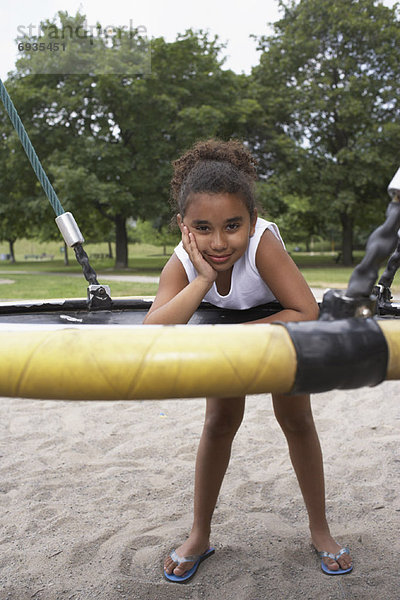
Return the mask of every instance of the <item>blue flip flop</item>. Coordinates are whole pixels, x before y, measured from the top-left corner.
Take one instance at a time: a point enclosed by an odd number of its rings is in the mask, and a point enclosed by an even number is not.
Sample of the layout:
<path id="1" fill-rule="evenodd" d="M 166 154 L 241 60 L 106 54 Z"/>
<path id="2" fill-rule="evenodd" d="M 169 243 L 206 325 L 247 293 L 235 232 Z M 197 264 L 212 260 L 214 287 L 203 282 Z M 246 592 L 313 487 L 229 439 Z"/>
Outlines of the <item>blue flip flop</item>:
<path id="1" fill-rule="evenodd" d="M 173 573 L 169 574 L 168 575 L 164 569 L 164 576 L 168 581 L 176 583 L 185 583 L 191 579 L 195 574 L 201 562 L 208 558 L 210 556 L 215 553 L 215 548 L 209 548 L 206 552 L 201 555 L 195 555 L 183 557 L 178 556 L 175 550 L 172 551 L 170 555 L 171 559 L 179 565 L 180 565 L 186 562 L 195 562 L 194 566 L 183 575 L 182 576 L 178 576 Z"/>
<path id="2" fill-rule="evenodd" d="M 343 575 L 349 573 L 353 570 L 353 566 L 348 567 L 350 568 L 344 569 L 340 568 L 336 570 L 329 569 L 323 560 L 323 558 L 331 558 L 337 562 L 340 557 L 345 553 L 350 554 L 349 548 L 344 547 L 336 554 L 330 553 L 322 551 L 323 552 L 317 552 L 319 557 L 321 558 L 321 568 L 324 573 L 328 575 Z"/>

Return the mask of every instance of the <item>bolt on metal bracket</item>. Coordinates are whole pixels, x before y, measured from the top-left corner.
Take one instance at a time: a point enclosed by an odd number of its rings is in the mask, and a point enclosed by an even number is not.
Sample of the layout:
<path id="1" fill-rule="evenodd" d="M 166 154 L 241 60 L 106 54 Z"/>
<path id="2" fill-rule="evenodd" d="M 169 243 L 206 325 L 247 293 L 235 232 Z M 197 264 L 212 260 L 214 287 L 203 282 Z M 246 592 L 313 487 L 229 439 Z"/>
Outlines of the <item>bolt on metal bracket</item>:
<path id="1" fill-rule="evenodd" d="M 87 289 L 87 301 L 89 310 L 104 310 L 111 309 L 112 305 L 112 301 L 111 297 L 110 288 L 108 285 L 102 285 L 90 284 Z"/>

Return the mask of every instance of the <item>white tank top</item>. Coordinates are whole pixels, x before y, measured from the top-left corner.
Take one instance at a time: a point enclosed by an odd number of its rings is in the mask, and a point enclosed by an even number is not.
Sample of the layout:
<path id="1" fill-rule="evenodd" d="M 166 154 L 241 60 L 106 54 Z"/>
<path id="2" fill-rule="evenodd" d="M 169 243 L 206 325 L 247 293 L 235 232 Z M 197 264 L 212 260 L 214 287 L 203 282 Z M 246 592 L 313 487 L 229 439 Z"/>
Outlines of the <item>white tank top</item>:
<path id="1" fill-rule="evenodd" d="M 234 263 L 232 272 L 230 292 L 224 296 L 219 294 L 215 281 L 211 288 L 204 297 L 204 300 L 214 305 L 222 308 L 235 309 L 241 310 L 251 308 L 275 300 L 275 297 L 263 280 L 256 266 L 256 254 L 260 239 L 265 230 L 269 229 L 284 246 L 278 227 L 275 223 L 258 218 L 256 224 L 255 233 L 249 240 L 249 244 L 245 253 Z M 189 283 L 195 279 L 198 274 L 191 261 L 181 242 L 174 251 L 184 267 Z"/>

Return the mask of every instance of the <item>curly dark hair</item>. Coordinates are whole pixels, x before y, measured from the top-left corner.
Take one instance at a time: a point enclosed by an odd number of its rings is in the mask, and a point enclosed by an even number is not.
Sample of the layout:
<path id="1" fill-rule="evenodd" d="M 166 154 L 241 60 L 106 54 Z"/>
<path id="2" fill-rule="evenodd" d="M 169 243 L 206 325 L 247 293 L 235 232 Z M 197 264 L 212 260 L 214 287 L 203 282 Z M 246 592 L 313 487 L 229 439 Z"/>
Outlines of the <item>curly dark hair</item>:
<path id="1" fill-rule="evenodd" d="M 172 202 L 175 210 L 184 216 L 191 194 L 200 193 L 216 194 L 225 193 L 238 195 L 244 202 L 251 216 L 253 215 L 255 207 L 254 188 L 254 181 L 257 177 L 256 170 L 257 161 L 245 147 L 242 143 L 236 140 L 224 141 L 212 139 L 198 142 L 178 159 L 173 162 L 174 173 L 171 183 Z"/>

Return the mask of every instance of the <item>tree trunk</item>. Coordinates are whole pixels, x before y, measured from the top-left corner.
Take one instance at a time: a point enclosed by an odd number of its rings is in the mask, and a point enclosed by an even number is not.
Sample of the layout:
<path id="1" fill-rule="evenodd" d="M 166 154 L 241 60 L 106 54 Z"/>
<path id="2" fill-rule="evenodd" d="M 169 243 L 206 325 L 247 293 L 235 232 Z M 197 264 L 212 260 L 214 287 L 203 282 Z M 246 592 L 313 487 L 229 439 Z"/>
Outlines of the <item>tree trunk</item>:
<path id="1" fill-rule="evenodd" d="M 108 242 L 108 258 L 112 259 L 113 257 L 112 244 L 109 240 Z"/>
<path id="2" fill-rule="evenodd" d="M 352 266 L 353 262 L 353 217 L 352 217 L 345 213 L 341 213 L 340 217 L 342 226 L 342 262 L 344 266 Z"/>
<path id="3" fill-rule="evenodd" d="M 120 214 L 115 216 L 116 236 L 116 255 L 115 268 L 124 268 L 128 267 L 128 243 L 126 225 L 126 218 Z"/>
<path id="4" fill-rule="evenodd" d="M 9 242 L 9 247 L 10 261 L 11 263 L 15 263 L 15 259 L 14 246 L 15 240 L 8 240 Z"/>
<path id="5" fill-rule="evenodd" d="M 67 244 L 64 241 L 64 264 L 65 266 L 69 266 L 68 248 Z"/>

